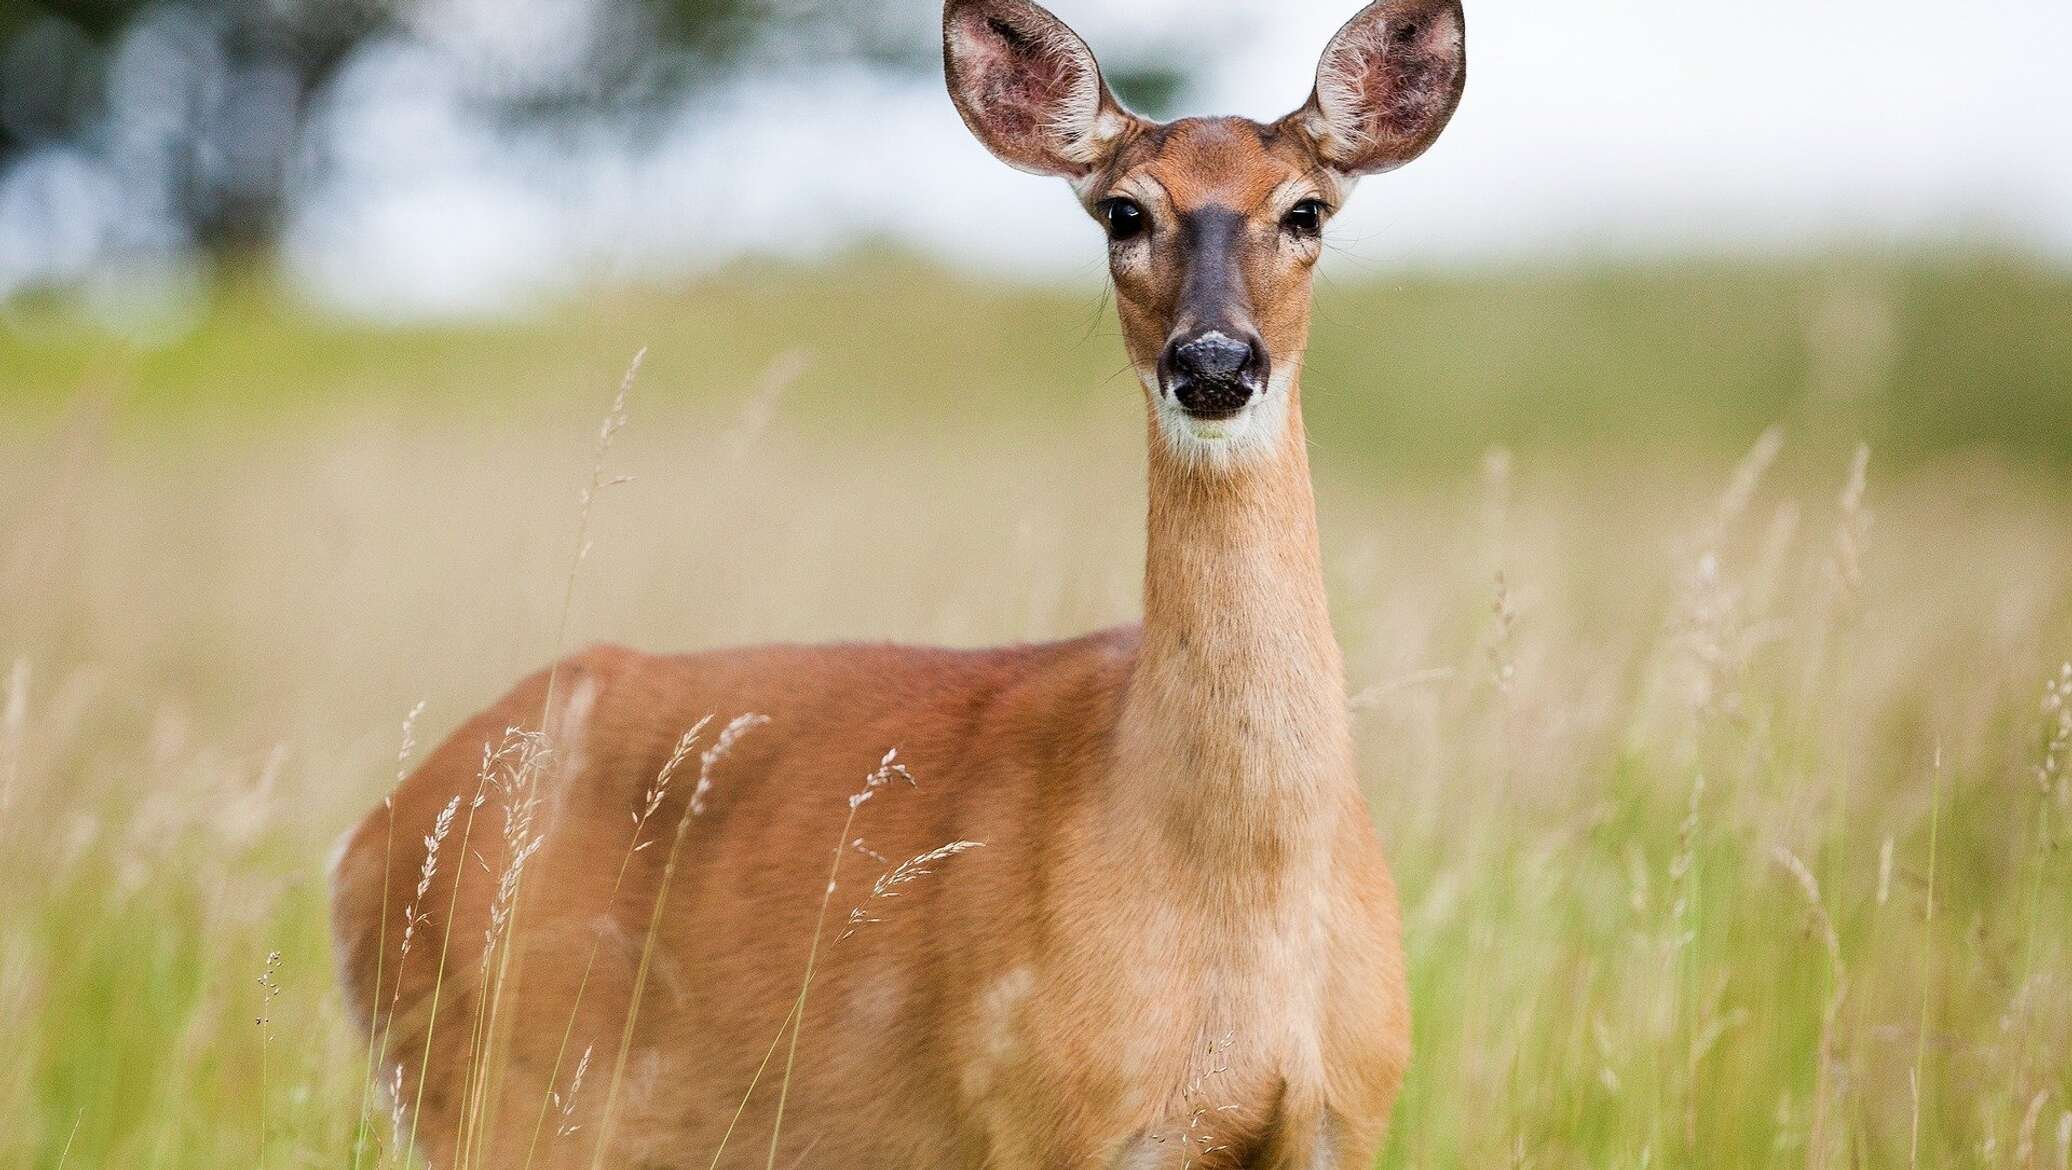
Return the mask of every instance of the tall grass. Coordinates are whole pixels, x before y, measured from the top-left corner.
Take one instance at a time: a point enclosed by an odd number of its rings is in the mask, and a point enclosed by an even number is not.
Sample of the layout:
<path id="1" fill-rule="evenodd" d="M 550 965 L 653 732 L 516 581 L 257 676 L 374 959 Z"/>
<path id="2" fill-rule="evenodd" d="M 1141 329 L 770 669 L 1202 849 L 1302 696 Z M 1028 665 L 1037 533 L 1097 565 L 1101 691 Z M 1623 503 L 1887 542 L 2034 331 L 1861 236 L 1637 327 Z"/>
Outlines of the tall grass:
<path id="1" fill-rule="evenodd" d="M 1332 600 L 1353 683 L 1362 771 L 1403 892 L 1418 1050 L 1383 1166 L 2056 1167 L 2072 1162 L 2072 776 L 2072 501 L 2062 484 L 1995 461 L 1893 462 L 1799 423 L 1739 435 L 1746 457 L 1602 458 L 1530 446 L 1386 479 L 1324 421 L 1316 427 Z M 395 780 L 397 715 L 428 695 L 418 734 L 452 725 L 567 639 L 610 637 L 658 648 L 842 635 L 970 643 L 1064 635 L 1134 615 L 1141 561 L 1139 421 L 1126 391 L 1063 412 L 1044 433 L 887 402 L 888 421 L 832 434 L 779 400 L 760 366 L 731 376 L 695 406 L 658 406 L 617 438 L 634 480 L 584 518 L 570 502 L 588 457 L 571 417 L 522 405 L 399 426 L 385 404 L 233 430 L 136 427 L 86 407 L 0 442 L 0 1043 L 0 1166 L 390 1166 L 411 1142 L 371 1105 L 367 1071 L 392 1090 L 384 1039 L 346 1025 L 327 956 L 323 876 L 327 845 Z M 488 744 L 482 805 L 452 810 L 437 864 L 455 864 L 470 833 L 512 853 L 507 800 L 555 759 Z M 571 1047 L 538 1114 L 474 1122 L 555 1131 L 572 1097 L 603 1102 L 616 1076 Z M 831 894 L 866 929 L 890 860 Z M 500 1027 L 563 1029 L 566 1021 L 457 1020 L 491 1064 Z M 579 589 L 567 593 L 569 548 L 590 548 Z M 761 1162 L 771 1135 L 743 1134 L 737 1156 Z M 670 838 L 645 822 L 630 827 L 628 850 Z M 787 1027 L 813 1008 L 808 970 Z"/>

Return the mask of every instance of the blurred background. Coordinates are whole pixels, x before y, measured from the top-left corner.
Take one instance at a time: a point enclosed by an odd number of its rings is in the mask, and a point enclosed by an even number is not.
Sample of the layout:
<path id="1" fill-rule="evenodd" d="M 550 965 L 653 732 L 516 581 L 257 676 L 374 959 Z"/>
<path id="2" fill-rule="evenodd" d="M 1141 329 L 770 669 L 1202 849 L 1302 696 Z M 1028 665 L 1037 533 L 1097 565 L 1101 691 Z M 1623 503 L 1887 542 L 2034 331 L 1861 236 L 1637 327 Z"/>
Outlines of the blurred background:
<path id="1" fill-rule="evenodd" d="M 432 743 L 527 670 L 593 638 L 664 650 L 772 639 L 887 638 L 966 644 L 1059 637 L 1135 617 L 1142 576 L 1143 418 L 1107 299 L 1100 235 L 1062 184 L 1009 171 L 969 138 L 942 90 L 933 0 L 0 0 L 0 1051 L 0 1166 L 403 1166 L 331 982 L 322 865 L 330 841 L 395 781 L 399 741 Z M 1364 184 L 1328 232 L 1303 393 L 1363 774 L 1404 894 L 1419 1048 L 1386 1167 L 2072 1167 L 2072 619 L 2072 7 L 2063 2 L 1468 0 L 1470 83 L 1453 125 L 1424 159 Z M 1138 111 L 1280 116 L 1306 97 L 1318 52 L 1355 0 L 1055 0 Z M 892 745 L 857 744 L 859 777 Z"/>
<path id="2" fill-rule="evenodd" d="M 1107 361 L 1100 250 L 1065 187 L 1008 171 L 974 145 L 941 94 L 936 6 L 789 0 L 420 0 L 0 0 L 0 395 L 63 399 L 92 362 L 151 362 L 226 330 L 257 346 L 253 316 L 384 345 L 446 329 L 514 335 L 610 296 L 746 281 L 762 290 L 868 286 L 877 310 L 911 320 L 933 284 L 963 283 L 960 305 L 1002 297 L 1088 310 L 1094 346 Z M 1727 9 L 1589 0 L 1557 7 L 1493 0 L 1472 9 L 1473 84 L 1442 144 L 1415 166 L 1367 185 L 1333 227 L 1325 295 L 1320 366 L 1359 371 L 1366 434 L 1449 458 L 1544 433 L 1660 437 L 1659 428 L 1732 419 L 1734 443 L 1790 410 L 1824 412 L 1898 452 L 1989 445 L 2061 462 L 2072 448 L 2067 272 L 2072 263 L 2072 151 L 2058 122 L 2072 103 L 2072 15 L 2054 0 L 2012 0 L 1951 15 L 1925 0 L 1758 1 Z M 1237 112 L 1269 119 L 1297 105 L 1344 4 L 1235 0 L 1063 3 L 1060 13 L 1093 41 L 1118 92 L 1144 113 Z M 865 306 L 794 300 L 774 293 L 798 342 L 837 332 Z M 328 371 L 300 371 L 257 396 L 327 394 Z M 143 391 L 208 399 L 223 388 L 150 378 Z M 1444 367 L 1424 360 L 1425 342 L 1445 343 Z"/>
<path id="3" fill-rule="evenodd" d="M 673 280 L 751 255 L 814 259 L 876 239 L 994 277 L 1087 280 L 1087 248 L 1061 189 L 1016 178 L 974 150 L 941 96 L 934 4 L 855 5 L 819 0 L 419 0 L 7 0 L 0 13 L 0 297 L 74 288 L 113 316 L 179 314 L 216 259 L 263 251 L 299 294 L 328 307 L 383 319 L 482 314 L 596 281 Z M 2061 264 L 2072 257 L 2072 155 L 2060 124 L 2072 87 L 2062 63 L 2072 17 L 2053 0 L 2012 0 L 1952 15 L 1926 0 L 1757 1 L 1731 10 L 1586 0 L 1555 6 L 1494 0 L 1473 9 L 1474 83 L 1442 149 L 1358 202 L 1342 225 L 1340 269 L 1705 252 L 1768 255 L 1819 248 L 1983 247 Z M 1131 105 L 1153 116 L 1219 111 L 1274 118 L 1302 100 L 1316 53 L 1346 5 L 1162 0 L 1109 6 L 1064 0 L 1059 11 L 1097 45 L 1113 84 Z"/>

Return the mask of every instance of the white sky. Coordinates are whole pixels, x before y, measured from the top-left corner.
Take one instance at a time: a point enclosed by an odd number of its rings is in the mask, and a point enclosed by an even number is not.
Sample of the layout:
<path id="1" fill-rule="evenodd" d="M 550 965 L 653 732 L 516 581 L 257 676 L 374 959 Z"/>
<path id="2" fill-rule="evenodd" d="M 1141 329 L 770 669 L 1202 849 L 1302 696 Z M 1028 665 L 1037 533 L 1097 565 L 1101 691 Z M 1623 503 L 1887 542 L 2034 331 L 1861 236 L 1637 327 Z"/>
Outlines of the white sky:
<path id="1" fill-rule="evenodd" d="M 1468 0 L 1470 80 L 1449 132 L 1423 160 L 1365 183 L 1333 228 L 1337 264 L 1362 268 L 1589 255 L 1986 241 L 2072 261 L 2072 0 L 1741 0 L 1737 3 L 1660 0 Z M 335 90 L 321 126 L 342 165 L 338 178 L 299 200 L 287 236 L 289 268 L 320 298 L 378 316 L 465 313 L 514 305 L 602 275 L 681 276 L 754 251 L 810 256 L 865 236 L 888 236 L 960 265 L 1018 277 L 1100 280 L 1098 237 L 1062 184 L 1007 170 L 968 137 L 935 76 L 893 80 L 848 68 L 758 76 L 691 108 L 636 145 L 607 137 L 517 145 L 469 115 L 442 51 L 417 40 L 361 55 Z M 1277 117 L 1305 98 L 1318 51 L 1357 0 L 1276 4 L 1266 0 L 1056 0 L 1052 7 L 1102 52 L 1156 60 L 1163 45 L 1207 46 L 1220 54 L 1186 104 L 1191 112 Z M 493 52 L 521 60 L 571 36 L 590 0 L 553 0 L 534 45 L 501 3 L 456 0 L 428 41 L 494 41 Z M 911 3 L 915 37 L 934 38 L 934 0 Z"/>

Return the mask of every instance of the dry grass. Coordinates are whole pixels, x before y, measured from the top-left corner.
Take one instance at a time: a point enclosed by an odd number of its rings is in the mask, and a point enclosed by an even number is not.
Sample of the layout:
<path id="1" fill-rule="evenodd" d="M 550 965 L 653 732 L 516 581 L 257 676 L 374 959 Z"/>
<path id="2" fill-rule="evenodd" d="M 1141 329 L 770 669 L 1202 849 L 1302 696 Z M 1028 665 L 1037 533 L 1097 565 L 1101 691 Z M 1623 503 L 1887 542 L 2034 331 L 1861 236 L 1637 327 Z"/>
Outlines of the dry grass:
<path id="1" fill-rule="evenodd" d="M 1386 1166 L 2066 1166 L 2072 1137 L 2071 819 L 2072 508 L 2062 490 L 1985 460 L 1881 472 L 1876 453 L 1798 453 L 1792 432 L 1767 434 L 1738 467 L 1589 462 L 1502 453 L 1412 482 L 1358 476 L 1318 429 L 1331 589 L 1354 684 L 1363 770 L 1405 894 L 1419 1049 Z M 768 638 L 881 637 L 965 643 L 1065 635 L 1132 615 L 1138 586 L 1141 427 L 1124 393 L 1088 405 L 1062 430 L 880 428 L 839 440 L 790 427 L 751 371 L 738 414 L 640 410 L 612 458 L 636 478 L 600 497 L 576 421 L 505 408 L 495 418 L 399 426 L 380 409 L 263 429 L 139 434 L 81 408 L 59 427 L 0 441 L 0 975 L 0 1164 L 159 1167 L 374 1165 L 396 1147 L 386 1116 L 358 1159 L 372 1037 L 345 1024 L 325 950 L 322 874 L 328 841 L 394 782 L 398 721 L 424 699 L 419 735 L 443 730 L 570 637 L 679 648 Z M 522 856 L 525 777 L 554 764 L 522 742 L 491 751 L 480 805 L 456 808 L 442 836 L 497 835 Z M 569 1050 L 564 1095 L 609 1094 L 616 1074 Z M 882 862 L 841 880 L 840 906 L 869 903 Z M 669 830 L 631 825 L 629 850 Z"/>

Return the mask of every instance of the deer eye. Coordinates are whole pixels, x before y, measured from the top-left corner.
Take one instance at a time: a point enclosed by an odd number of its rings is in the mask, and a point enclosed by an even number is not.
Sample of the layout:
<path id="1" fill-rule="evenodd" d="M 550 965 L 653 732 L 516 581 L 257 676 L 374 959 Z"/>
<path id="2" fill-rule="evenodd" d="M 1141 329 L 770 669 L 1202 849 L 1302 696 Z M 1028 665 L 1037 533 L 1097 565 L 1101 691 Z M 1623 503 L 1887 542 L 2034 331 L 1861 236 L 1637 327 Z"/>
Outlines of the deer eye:
<path id="1" fill-rule="evenodd" d="M 1098 206 L 1100 217 L 1111 239 L 1117 241 L 1127 240 L 1140 234 L 1146 226 L 1147 218 L 1143 208 L 1133 200 L 1123 197 L 1116 197 L 1102 201 Z"/>
<path id="2" fill-rule="evenodd" d="M 1299 236 L 1315 236 L 1320 234 L 1326 209 L 1321 201 L 1316 199 L 1305 199 L 1292 207 L 1285 215 L 1282 222 L 1285 229 Z"/>

